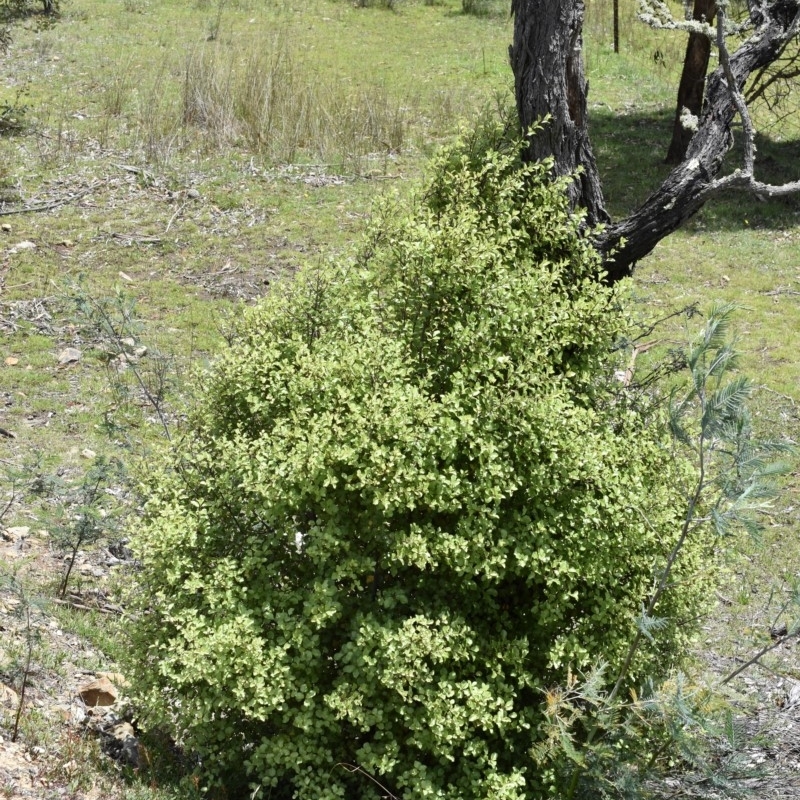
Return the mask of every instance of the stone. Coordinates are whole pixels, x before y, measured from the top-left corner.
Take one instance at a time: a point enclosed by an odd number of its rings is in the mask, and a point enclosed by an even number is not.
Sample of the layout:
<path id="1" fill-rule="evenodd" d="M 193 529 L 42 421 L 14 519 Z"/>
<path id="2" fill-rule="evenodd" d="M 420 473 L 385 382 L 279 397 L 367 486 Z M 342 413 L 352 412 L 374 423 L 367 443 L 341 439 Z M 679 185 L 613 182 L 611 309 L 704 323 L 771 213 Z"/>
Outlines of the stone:
<path id="1" fill-rule="evenodd" d="M 19 696 L 13 689 L 3 684 L 0 684 L 0 707 L 15 709 L 19 706 Z"/>
<path id="2" fill-rule="evenodd" d="M 112 682 L 116 686 L 125 687 L 129 687 L 130 685 L 129 681 L 121 673 L 115 672 L 98 672 L 96 674 L 98 678 L 104 678 Z"/>
<path id="3" fill-rule="evenodd" d="M 132 725 L 128 722 L 121 722 L 112 728 L 110 732 L 112 736 L 120 741 L 123 741 L 128 738 L 135 737 L 135 733 Z"/>
<path id="4" fill-rule="evenodd" d="M 82 355 L 81 351 L 76 348 L 71 347 L 67 347 L 59 353 L 58 358 L 59 365 L 66 365 L 71 363 L 75 363 L 81 360 Z"/>
<path id="5" fill-rule="evenodd" d="M 122 721 L 104 733 L 103 750 L 111 757 L 134 768 L 139 768 L 140 762 L 139 743 L 132 725 L 128 722 Z"/>
<path id="6" fill-rule="evenodd" d="M 100 733 L 106 733 L 112 728 L 122 721 L 121 717 L 114 711 L 112 706 L 96 706 L 87 710 L 87 725 L 90 729 Z"/>
<path id="7" fill-rule="evenodd" d="M 112 543 L 108 546 L 108 551 L 112 556 L 122 561 L 131 560 L 133 557 L 133 551 L 127 546 L 130 542 L 129 538 L 124 538 Z"/>
<path id="8" fill-rule="evenodd" d="M 15 526 L 4 529 L 3 533 L 3 537 L 9 541 L 17 541 L 26 538 L 30 533 L 30 527 L 26 526 Z"/>
<path id="9" fill-rule="evenodd" d="M 99 706 L 110 706 L 114 704 L 118 697 L 118 690 L 110 680 L 106 677 L 101 677 L 85 685 L 78 690 L 78 696 L 82 699 L 86 706 L 91 708 Z"/>

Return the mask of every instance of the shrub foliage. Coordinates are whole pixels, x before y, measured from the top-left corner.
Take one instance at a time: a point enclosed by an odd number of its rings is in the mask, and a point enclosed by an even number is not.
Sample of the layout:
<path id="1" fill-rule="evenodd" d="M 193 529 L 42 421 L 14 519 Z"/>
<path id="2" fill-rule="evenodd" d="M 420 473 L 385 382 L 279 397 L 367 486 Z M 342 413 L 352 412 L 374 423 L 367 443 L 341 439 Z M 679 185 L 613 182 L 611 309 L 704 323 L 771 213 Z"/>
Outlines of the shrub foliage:
<path id="1" fill-rule="evenodd" d="M 530 750 L 544 735 L 543 691 L 573 670 L 604 661 L 615 676 L 635 630 L 634 622 L 680 532 L 686 502 L 681 487 L 692 468 L 673 453 L 660 413 L 639 396 L 634 403 L 613 379 L 612 347 L 627 328 L 619 292 L 598 282 L 599 261 L 566 204 L 563 184 L 550 180 L 548 163 L 521 166 L 513 157 L 492 152 L 480 160 L 456 147 L 435 161 L 426 189 L 405 213 L 391 203 L 379 212 L 360 254 L 350 262 L 308 268 L 246 315 L 238 340 L 206 377 L 205 396 L 167 466 L 152 476 L 138 542 L 146 591 L 139 632 L 140 684 L 161 716 L 229 788 L 237 774 L 278 796 L 323 800 L 346 797 L 531 799 L 546 793 Z M 689 542 L 671 573 L 675 587 L 658 604 L 667 627 L 638 652 L 630 681 L 668 670 L 703 602 L 702 546 Z"/>

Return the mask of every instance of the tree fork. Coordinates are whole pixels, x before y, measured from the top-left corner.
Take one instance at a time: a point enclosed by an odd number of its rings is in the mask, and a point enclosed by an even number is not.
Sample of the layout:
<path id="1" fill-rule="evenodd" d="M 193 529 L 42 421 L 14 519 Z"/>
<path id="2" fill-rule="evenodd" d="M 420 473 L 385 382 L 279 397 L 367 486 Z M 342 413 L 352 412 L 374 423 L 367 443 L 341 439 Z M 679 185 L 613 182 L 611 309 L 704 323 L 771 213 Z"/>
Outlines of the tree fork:
<path id="1" fill-rule="evenodd" d="M 595 245 L 603 257 L 608 283 L 630 275 L 637 261 L 649 254 L 660 240 L 676 230 L 713 195 L 726 188 L 745 188 L 762 196 L 776 196 L 800 190 L 800 181 L 775 187 L 756 182 L 751 165 L 725 178 L 718 178 L 724 157 L 733 145 L 732 123 L 737 113 L 747 114 L 740 90 L 751 73 L 772 62 L 800 28 L 800 0 L 775 0 L 767 5 L 753 7 L 754 32 L 728 59 L 724 41 L 723 22 L 726 14 L 722 3 L 718 3 L 717 43 L 726 60 L 708 79 L 705 106 L 696 132 L 689 145 L 685 158 L 635 212 L 621 221 L 607 224 L 595 237 Z M 586 208 L 588 224 L 608 222 L 598 171 L 589 141 L 586 111 L 587 88 L 581 54 L 584 6 L 582 0 L 511 0 L 514 17 L 514 40 L 510 52 L 520 124 L 525 130 L 548 114 L 551 122 L 531 138 L 524 155 L 528 159 L 554 158 L 554 172 L 559 175 L 578 174 L 569 191 L 571 203 Z M 753 153 L 752 132 L 746 128 L 745 152 Z M 681 27 L 675 21 L 663 27 Z M 733 80 L 726 80 L 726 70 Z"/>
<path id="2" fill-rule="evenodd" d="M 723 25 L 725 16 L 722 6 L 717 11 L 717 42 L 723 64 L 709 77 L 705 108 L 696 133 L 690 143 L 685 160 L 670 173 L 660 187 L 630 216 L 607 227 L 596 239 L 598 250 L 603 254 L 609 281 L 613 282 L 630 274 L 636 262 L 651 252 L 659 241 L 677 229 L 704 205 L 711 196 L 729 188 L 746 188 L 762 196 L 776 196 L 798 191 L 800 187 L 797 181 L 778 188 L 758 183 L 754 177 L 754 134 L 740 90 L 752 72 L 771 62 L 781 51 L 786 41 L 796 35 L 800 26 L 800 3 L 796 0 L 778 0 L 767 8 L 753 34 L 728 58 L 725 46 Z M 746 155 L 744 169 L 724 178 L 717 178 L 724 158 L 733 145 L 732 123 L 737 113 L 742 114 Z M 732 83 L 726 77 L 726 70 L 732 79 Z"/>

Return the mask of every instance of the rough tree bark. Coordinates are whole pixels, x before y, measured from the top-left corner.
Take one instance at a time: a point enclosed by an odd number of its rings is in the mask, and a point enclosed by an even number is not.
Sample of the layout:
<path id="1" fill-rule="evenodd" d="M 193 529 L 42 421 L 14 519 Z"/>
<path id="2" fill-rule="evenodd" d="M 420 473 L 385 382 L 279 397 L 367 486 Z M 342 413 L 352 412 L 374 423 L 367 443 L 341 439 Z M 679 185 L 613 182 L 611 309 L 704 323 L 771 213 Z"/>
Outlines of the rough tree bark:
<path id="1" fill-rule="evenodd" d="M 745 145 L 749 155 L 743 168 L 730 176 L 718 178 L 724 157 L 733 144 L 732 123 L 736 114 L 747 115 L 740 89 L 751 73 L 774 60 L 785 44 L 800 28 L 800 0 L 772 0 L 754 9 L 752 34 L 730 58 L 729 66 L 721 65 L 708 79 L 705 105 L 698 129 L 690 143 L 685 158 L 635 212 L 619 222 L 607 224 L 594 241 L 603 256 L 609 282 L 614 282 L 630 274 L 636 262 L 651 252 L 657 243 L 685 223 L 712 195 L 725 188 L 742 187 L 766 196 L 800 190 L 800 181 L 774 188 L 756 182 L 753 172 L 753 147 Z M 532 158 L 554 157 L 556 174 L 565 175 L 581 168 L 569 196 L 574 205 L 585 206 L 589 223 L 607 221 L 602 191 L 588 133 L 586 109 L 587 88 L 580 51 L 584 8 L 582 0 L 512 0 L 514 23 L 514 41 L 510 51 L 520 121 L 525 130 L 548 113 L 553 120 L 533 137 L 525 156 Z M 724 43 L 719 12 L 719 41 Z M 732 87 L 726 78 L 726 70 L 732 79 Z"/>
<path id="2" fill-rule="evenodd" d="M 513 0 L 514 38 L 509 54 L 515 81 L 516 105 L 524 131 L 548 114 L 551 120 L 540 133 L 531 138 L 525 157 L 533 161 L 553 156 L 557 175 L 572 175 L 580 167 L 581 171 L 570 190 L 570 201 L 586 208 L 589 222 L 593 224 L 611 220 L 605 209 L 598 171 L 592 150 L 587 124 L 587 83 L 584 71 L 582 53 L 583 0 Z"/>
<path id="3" fill-rule="evenodd" d="M 694 132 L 682 123 L 683 109 L 687 109 L 694 117 L 699 117 L 702 110 L 706 76 L 711 52 L 711 41 L 707 36 L 690 31 L 678 91 L 678 96 L 671 140 L 665 160 L 666 164 L 679 164 L 684 158 L 691 139 Z M 693 13 L 693 20 L 712 23 L 716 14 L 716 0 L 694 0 Z"/>

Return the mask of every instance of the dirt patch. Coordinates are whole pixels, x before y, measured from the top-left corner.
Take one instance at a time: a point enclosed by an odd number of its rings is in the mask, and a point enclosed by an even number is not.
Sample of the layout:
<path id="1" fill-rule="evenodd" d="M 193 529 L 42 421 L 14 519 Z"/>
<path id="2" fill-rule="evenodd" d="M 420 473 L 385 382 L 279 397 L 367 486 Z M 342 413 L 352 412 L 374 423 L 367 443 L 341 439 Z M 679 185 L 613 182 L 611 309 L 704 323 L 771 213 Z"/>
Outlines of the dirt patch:
<path id="1" fill-rule="evenodd" d="M 200 287 L 208 298 L 220 298 L 251 303 L 267 294 L 274 283 L 293 273 L 294 269 L 286 262 L 276 260 L 275 266 L 250 266 L 238 265 L 228 260 L 219 269 L 203 274 L 188 272 L 181 274 L 180 279 L 181 283 Z"/>

